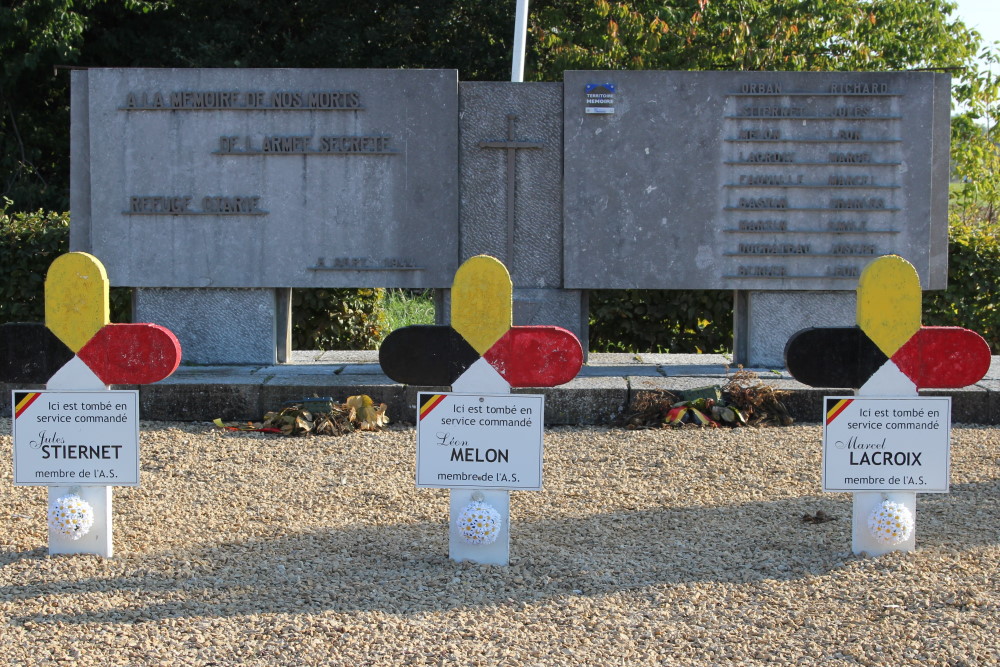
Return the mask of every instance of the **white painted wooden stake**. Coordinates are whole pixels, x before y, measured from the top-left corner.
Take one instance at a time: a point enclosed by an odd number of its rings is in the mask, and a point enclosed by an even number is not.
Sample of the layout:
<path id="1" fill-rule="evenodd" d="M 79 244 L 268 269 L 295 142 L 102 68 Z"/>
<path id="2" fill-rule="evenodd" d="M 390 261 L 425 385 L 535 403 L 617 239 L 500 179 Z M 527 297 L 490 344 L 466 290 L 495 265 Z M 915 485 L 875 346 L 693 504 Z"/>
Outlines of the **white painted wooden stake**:
<path id="1" fill-rule="evenodd" d="M 884 492 L 872 491 L 870 492 L 854 492 L 853 497 L 852 552 L 857 555 L 864 553 L 870 556 L 876 556 L 895 551 L 912 552 L 915 548 L 916 526 L 907 540 L 893 545 L 886 545 L 875 539 L 868 527 L 868 520 L 873 511 L 885 500 L 890 500 L 905 506 L 916 518 L 916 492 Z M 860 388 L 855 392 L 855 396 L 876 397 L 896 397 L 907 398 L 919 395 L 915 384 L 907 377 L 890 360 L 880 369 Z"/>
<path id="2" fill-rule="evenodd" d="M 482 564 L 509 565 L 510 513 L 510 494 L 509 490 L 479 489 L 474 490 L 466 489 L 458 490 L 450 489 L 449 539 L 449 557 L 456 562 L 467 560 Z M 500 532 L 495 542 L 488 545 L 469 544 L 461 535 L 456 526 L 456 520 L 464 508 L 481 496 L 484 503 L 491 506 L 500 514 L 502 524 Z M 509 393 L 511 387 L 485 359 L 481 358 L 456 380 L 452 387 L 453 392 L 458 393 L 486 394 Z"/>
<path id="3" fill-rule="evenodd" d="M 48 491 L 48 505 L 46 509 L 46 526 L 49 506 L 60 497 L 74 493 L 93 507 L 94 522 L 87 534 L 75 540 L 64 537 L 49 528 L 48 532 L 49 554 L 94 554 L 109 558 L 113 556 L 112 535 L 112 486 L 49 486 Z M 110 390 L 109 386 L 104 384 L 78 357 L 74 357 L 50 378 L 46 385 L 48 390 Z"/>

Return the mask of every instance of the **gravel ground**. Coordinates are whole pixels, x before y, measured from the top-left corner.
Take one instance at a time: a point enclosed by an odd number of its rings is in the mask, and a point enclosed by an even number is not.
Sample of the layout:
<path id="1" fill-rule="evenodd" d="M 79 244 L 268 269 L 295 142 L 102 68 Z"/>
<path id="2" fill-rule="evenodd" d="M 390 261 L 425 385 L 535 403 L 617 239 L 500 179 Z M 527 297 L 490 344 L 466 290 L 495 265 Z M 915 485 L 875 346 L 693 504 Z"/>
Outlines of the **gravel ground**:
<path id="1" fill-rule="evenodd" d="M 1000 662 L 1000 430 L 957 426 L 953 432 L 951 493 L 918 498 L 917 551 L 868 559 L 850 554 L 850 495 L 820 493 L 820 428 L 813 424 L 780 429 L 623 431 L 592 427 L 551 429 L 545 436 L 545 491 L 512 493 L 511 566 L 501 568 L 447 560 L 447 491 L 413 488 L 414 430 L 301 439 L 223 432 L 204 424 L 143 422 L 141 487 L 115 489 L 114 560 L 90 556 L 46 556 L 45 488 L 12 486 L 10 420 L 0 420 L 0 526 L 0 661 L 12 664 L 188 664 L 639 665 L 790 664 L 867 665 L 990 665 Z M 828 523 L 803 523 L 802 516 L 822 510 L 836 519 Z"/>

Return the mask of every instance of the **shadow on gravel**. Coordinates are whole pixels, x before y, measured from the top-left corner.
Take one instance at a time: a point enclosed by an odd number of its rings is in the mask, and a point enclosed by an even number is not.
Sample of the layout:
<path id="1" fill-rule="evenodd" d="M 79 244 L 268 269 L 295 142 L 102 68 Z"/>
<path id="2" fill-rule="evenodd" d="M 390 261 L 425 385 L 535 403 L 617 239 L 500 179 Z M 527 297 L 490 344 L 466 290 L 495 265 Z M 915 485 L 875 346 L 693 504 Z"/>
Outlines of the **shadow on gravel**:
<path id="1" fill-rule="evenodd" d="M 10 623 L 138 623 L 173 618 L 236 616 L 258 614 L 374 611 L 405 615 L 467 607 L 508 607 L 570 595 L 602 596 L 658 585 L 687 585 L 702 582 L 733 584 L 789 580 L 828 574 L 855 560 L 850 553 L 850 498 L 842 493 L 724 507 L 668 508 L 536 521 L 515 521 L 510 568 L 453 563 L 447 559 L 447 532 L 444 523 L 375 526 L 293 535 L 245 543 L 221 543 L 214 547 L 116 559 L 119 576 L 28 583 L 0 588 L 0 600 L 28 599 L 86 591 L 115 594 L 120 606 L 102 611 L 8 618 Z M 949 495 L 922 494 L 918 501 L 918 552 L 939 547 L 970 548 L 997 544 L 1000 533 L 1000 513 L 983 506 L 983 498 L 1000 498 L 1000 480 L 986 483 L 955 485 Z M 821 510 L 836 519 L 827 523 L 804 523 L 802 515 Z M 39 556 L 36 551 L 3 555 L 2 564 Z"/>
<path id="2" fill-rule="evenodd" d="M 28 551 L 10 552 L 4 552 L 0 553 L 0 568 L 25 560 L 42 560 L 48 557 L 48 550 L 45 546 Z M 0 587 L 0 600 L 6 599 L 5 598 Z"/>

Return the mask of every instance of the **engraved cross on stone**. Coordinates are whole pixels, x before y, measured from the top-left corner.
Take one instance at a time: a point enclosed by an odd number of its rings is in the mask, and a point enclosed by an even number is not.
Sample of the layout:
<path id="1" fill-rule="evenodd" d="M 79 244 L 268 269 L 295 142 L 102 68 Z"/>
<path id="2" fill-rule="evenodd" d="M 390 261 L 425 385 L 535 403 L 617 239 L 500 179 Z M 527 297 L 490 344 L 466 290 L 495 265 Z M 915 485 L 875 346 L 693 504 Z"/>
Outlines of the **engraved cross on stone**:
<path id="1" fill-rule="evenodd" d="M 507 139 L 503 141 L 483 141 L 478 144 L 480 148 L 495 148 L 507 150 L 506 184 L 506 252 L 505 261 L 507 265 L 513 267 L 513 254 L 515 219 L 515 193 L 516 189 L 515 168 L 516 150 L 521 149 L 538 149 L 542 147 L 542 143 L 514 140 L 514 126 L 517 116 L 513 114 L 507 114 Z"/>

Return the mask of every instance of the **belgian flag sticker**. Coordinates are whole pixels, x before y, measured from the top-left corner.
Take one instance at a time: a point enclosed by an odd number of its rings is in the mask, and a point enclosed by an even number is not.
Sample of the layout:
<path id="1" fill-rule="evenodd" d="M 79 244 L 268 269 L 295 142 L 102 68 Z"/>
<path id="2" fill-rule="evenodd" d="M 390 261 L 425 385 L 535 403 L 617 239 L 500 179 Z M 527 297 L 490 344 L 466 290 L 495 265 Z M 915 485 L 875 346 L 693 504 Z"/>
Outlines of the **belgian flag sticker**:
<path id="1" fill-rule="evenodd" d="M 854 399 L 850 399 L 826 398 L 826 424 L 830 424 L 852 403 Z"/>
<path id="2" fill-rule="evenodd" d="M 21 414 L 41 396 L 41 392 L 14 392 L 14 411 L 15 419 L 21 416 Z"/>
<path id="3" fill-rule="evenodd" d="M 419 413 L 419 419 L 421 420 L 424 418 L 446 398 L 447 394 L 433 394 L 421 406 Z"/>

